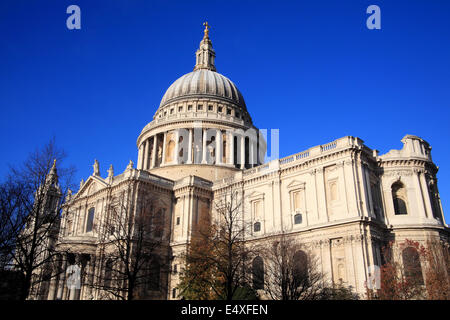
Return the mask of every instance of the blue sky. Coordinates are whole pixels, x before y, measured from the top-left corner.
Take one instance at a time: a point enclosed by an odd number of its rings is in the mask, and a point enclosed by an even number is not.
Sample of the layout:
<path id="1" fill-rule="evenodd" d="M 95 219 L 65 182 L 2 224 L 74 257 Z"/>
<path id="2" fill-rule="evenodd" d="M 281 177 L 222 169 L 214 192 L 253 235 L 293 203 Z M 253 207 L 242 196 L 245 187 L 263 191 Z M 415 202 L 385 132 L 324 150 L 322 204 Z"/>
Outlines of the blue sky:
<path id="1" fill-rule="evenodd" d="M 400 141 L 405 134 L 418 135 L 431 143 L 433 159 L 440 168 L 438 175 L 440 192 L 445 212 L 450 208 L 450 126 L 450 1 L 400 0 L 392 1 L 282 1 L 140 1 L 136 0 L 96 1 L 37 1 L 3 0 L 0 5 L 0 178 L 6 174 L 9 164 L 24 160 L 29 152 L 55 136 L 58 144 L 69 152 L 68 162 L 77 166 L 77 181 L 90 176 L 94 159 L 98 159 L 104 177 L 110 164 L 114 165 L 116 173 L 122 172 L 130 159 L 137 161 L 136 140 L 141 130 L 152 118 L 166 89 L 180 76 L 191 71 L 194 65 L 194 54 L 202 37 L 203 23 L 206 19 L 212 26 L 210 34 L 216 54 L 217 71 L 233 80 L 244 95 L 249 112 L 258 128 L 280 128 L 280 157 L 286 156 L 346 135 L 358 136 L 370 147 L 385 152 L 403 147 Z M 66 7 L 76 3 L 81 9 L 81 30 L 67 30 L 66 25 Z M 367 30 L 366 25 L 366 7 L 376 3 L 381 9 L 381 30 Z"/>

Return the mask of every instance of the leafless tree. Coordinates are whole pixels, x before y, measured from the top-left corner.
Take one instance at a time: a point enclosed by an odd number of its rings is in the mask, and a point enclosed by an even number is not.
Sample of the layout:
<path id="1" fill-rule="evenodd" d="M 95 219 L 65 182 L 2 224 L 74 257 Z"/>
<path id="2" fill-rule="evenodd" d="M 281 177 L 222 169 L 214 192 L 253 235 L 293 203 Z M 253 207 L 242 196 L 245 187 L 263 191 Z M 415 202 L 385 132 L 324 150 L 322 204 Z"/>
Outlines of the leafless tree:
<path id="1" fill-rule="evenodd" d="M 295 241 L 283 233 L 280 237 L 270 243 L 270 247 L 265 248 L 263 255 L 265 261 L 264 268 L 259 273 L 254 271 L 254 283 L 264 283 L 264 289 L 271 298 L 275 300 L 310 300 L 319 299 L 324 283 L 324 278 L 321 272 L 319 271 L 317 258 L 300 243 Z"/>
<path id="2" fill-rule="evenodd" d="M 65 152 L 57 147 L 53 139 L 41 148 L 30 154 L 23 165 L 12 167 L 6 181 L 1 185 L 0 208 L 1 220 L 0 224 L 1 234 L 0 239 L 3 268 L 17 271 L 24 275 L 20 290 L 20 299 L 25 300 L 32 294 L 35 298 L 45 296 L 46 286 L 51 277 L 57 275 L 57 259 L 58 255 L 54 248 L 59 229 L 61 206 L 72 180 L 75 171 L 73 167 L 66 168 L 62 167 L 62 161 L 66 156 Z"/>
<path id="3" fill-rule="evenodd" d="M 149 195 L 136 196 L 136 188 L 129 188 L 119 196 L 112 197 L 107 208 L 107 220 L 102 234 L 102 251 L 101 258 L 103 271 L 96 276 L 92 286 L 100 289 L 103 294 L 102 298 L 114 297 L 123 300 L 131 300 L 147 296 L 145 291 L 162 291 L 161 276 L 167 265 L 167 248 L 164 244 L 169 237 L 168 228 L 165 228 L 167 219 L 164 208 L 160 206 L 158 199 Z"/>
<path id="4" fill-rule="evenodd" d="M 192 299 L 206 297 L 213 299 L 231 300 L 236 298 L 238 290 L 248 287 L 248 263 L 253 254 L 253 246 L 245 243 L 250 232 L 250 223 L 244 219 L 243 197 L 238 188 L 231 186 L 214 201 L 214 206 L 211 217 L 203 217 L 199 226 L 209 225 L 205 228 L 198 227 L 193 230 L 192 250 L 188 250 L 186 260 L 186 269 L 182 271 L 180 288 L 181 294 Z M 197 291 L 203 284 L 205 291 L 211 290 L 212 294 Z M 246 298 L 240 294 L 241 299 Z"/>

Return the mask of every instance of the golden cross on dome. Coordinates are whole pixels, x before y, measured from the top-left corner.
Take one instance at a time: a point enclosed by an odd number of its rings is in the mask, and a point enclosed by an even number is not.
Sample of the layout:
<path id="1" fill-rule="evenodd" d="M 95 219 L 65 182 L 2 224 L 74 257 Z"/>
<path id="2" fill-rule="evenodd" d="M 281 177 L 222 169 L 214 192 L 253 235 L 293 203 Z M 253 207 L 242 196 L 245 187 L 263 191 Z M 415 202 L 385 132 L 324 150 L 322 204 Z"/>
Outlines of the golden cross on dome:
<path id="1" fill-rule="evenodd" d="M 202 24 L 205 26 L 204 32 L 204 36 L 205 38 L 209 38 L 209 30 L 210 26 L 207 21 Z"/>

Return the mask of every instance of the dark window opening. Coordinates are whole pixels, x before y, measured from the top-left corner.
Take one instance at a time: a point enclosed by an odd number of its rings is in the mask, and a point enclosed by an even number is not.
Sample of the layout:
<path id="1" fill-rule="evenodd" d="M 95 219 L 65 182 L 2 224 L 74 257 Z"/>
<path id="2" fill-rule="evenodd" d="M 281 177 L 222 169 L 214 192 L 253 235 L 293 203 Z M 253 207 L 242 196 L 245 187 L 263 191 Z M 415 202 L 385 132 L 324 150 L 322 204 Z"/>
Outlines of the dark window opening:
<path id="1" fill-rule="evenodd" d="M 408 247 L 403 250 L 402 253 L 403 264 L 406 278 L 408 282 L 416 284 L 423 285 L 424 283 L 420 259 L 419 255 L 416 249 L 412 247 Z"/>
<path id="2" fill-rule="evenodd" d="M 296 214 L 294 217 L 294 224 L 301 224 L 302 222 L 302 215 L 300 214 Z"/>
<path id="3" fill-rule="evenodd" d="M 88 212 L 88 217 L 86 227 L 86 232 L 89 232 L 93 230 L 94 216 L 95 212 L 95 208 L 90 208 Z"/>
<path id="4" fill-rule="evenodd" d="M 252 263 L 252 271 L 253 289 L 257 290 L 264 289 L 264 262 L 262 258 L 258 256 L 258 257 L 254 258 L 253 262 Z"/>

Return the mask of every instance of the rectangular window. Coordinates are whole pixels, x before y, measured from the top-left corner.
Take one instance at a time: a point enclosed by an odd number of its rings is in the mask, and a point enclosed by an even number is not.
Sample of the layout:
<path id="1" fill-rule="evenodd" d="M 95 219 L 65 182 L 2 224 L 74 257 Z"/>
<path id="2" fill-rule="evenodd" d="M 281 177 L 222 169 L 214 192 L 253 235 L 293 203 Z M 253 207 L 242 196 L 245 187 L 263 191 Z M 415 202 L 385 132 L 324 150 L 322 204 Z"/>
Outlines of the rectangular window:
<path id="1" fill-rule="evenodd" d="M 197 109 L 200 111 L 201 109 L 202 111 L 202 105 L 198 105 Z"/>
<path id="2" fill-rule="evenodd" d="M 180 217 L 177 217 L 176 221 L 176 225 L 180 225 Z"/>
<path id="3" fill-rule="evenodd" d="M 261 201 L 254 201 L 253 204 L 253 215 L 255 220 L 259 220 L 261 212 Z"/>
<path id="4" fill-rule="evenodd" d="M 208 109 L 209 111 L 213 111 L 213 106 L 211 105 L 209 105 Z"/>
<path id="5" fill-rule="evenodd" d="M 86 227 L 86 232 L 89 232 L 93 230 L 94 216 L 95 212 L 95 208 L 90 208 L 88 212 L 88 215 Z"/>
<path id="6" fill-rule="evenodd" d="M 192 105 L 188 105 L 188 111 L 191 111 L 192 109 Z"/>
<path id="7" fill-rule="evenodd" d="M 181 105 L 178 109 L 178 112 L 182 112 L 183 108 Z"/>
<path id="8" fill-rule="evenodd" d="M 227 111 L 227 115 L 231 115 L 231 109 L 228 108 Z"/>
<path id="9" fill-rule="evenodd" d="M 293 203 L 294 211 L 296 212 L 300 210 L 301 208 L 301 196 L 300 191 L 295 191 L 297 192 L 293 192 Z"/>
<path id="10" fill-rule="evenodd" d="M 220 112 L 221 113 L 223 109 L 222 107 L 218 107 L 218 112 Z"/>

